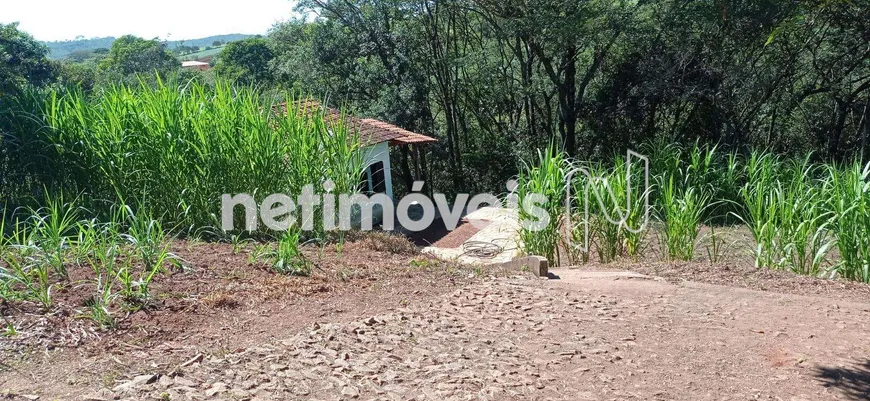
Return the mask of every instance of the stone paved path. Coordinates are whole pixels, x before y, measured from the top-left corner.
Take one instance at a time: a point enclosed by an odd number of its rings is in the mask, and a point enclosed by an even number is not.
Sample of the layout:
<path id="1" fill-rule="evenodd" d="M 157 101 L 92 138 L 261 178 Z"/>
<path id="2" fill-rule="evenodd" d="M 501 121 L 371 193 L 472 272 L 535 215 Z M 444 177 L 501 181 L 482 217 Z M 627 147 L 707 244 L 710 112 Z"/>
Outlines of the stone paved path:
<path id="1" fill-rule="evenodd" d="M 415 308 L 393 308 L 390 312 L 344 324 L 318 323 L 305 332 L 288 333 L 287 339 L 224 355 L 206 355 L 162 375 L 145 372 L 111 389 L 103 389 L 84 399 L 257 400 L 337 400 L 341 399 L 424 400 L 781 400 L 870 399 L 870 303 L 849 303 L 691 283 L 671 285 L 657 280 L 556 270 L 562 280 L 539 280 L 526 278 L 492 279 L 477 283 Z"/>

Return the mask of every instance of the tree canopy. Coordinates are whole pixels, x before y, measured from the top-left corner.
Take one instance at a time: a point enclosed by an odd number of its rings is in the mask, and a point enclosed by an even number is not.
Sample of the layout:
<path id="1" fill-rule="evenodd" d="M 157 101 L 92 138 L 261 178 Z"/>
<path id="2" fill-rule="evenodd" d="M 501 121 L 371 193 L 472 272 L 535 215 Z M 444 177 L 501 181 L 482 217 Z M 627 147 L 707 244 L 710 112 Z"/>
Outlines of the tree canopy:
<path id="1" fill-rule="evenodd" d="M 47 58 L 48 49 L 38 42 L 30 35 L 19 30 L 17 22 L 10 24 L 0 24 L 0 98 L 5 94 L 18 92 L 22 87 L 29 84 L 37 86 L 45 85 L 54 79 L 54 67 Z"/>
<path id="2" fill-rule="evenodd" d="M 666 0 L 640 1 L 484 0 L 406 1 L 306 0 L 299 3 L 298 12 L 315 18 L 285 22 L 272 30 L 269 37 L 276 52 L 273 67 L 278 83 L 328 95 L 366 114 L 438 137 L 442 141 L 427 148 L 431 170 L 446 172 L 430 178 L 458 189 L 492 188 L 517 171 L 502 160 L 527 155 L 553 142 L 578 158 L 596 159 L 655 141 L 710 143 L 741 153 L 757 147 L 781 153 L 814 154 L 818 159 L 839 160 L 860 156 L 867 149 L 870 132 L 870 5 L 867 0 L 815 2 L 764 0 L 732 0 L 709 2 Z M 465 183 L 463 177 L 477 177 Z"/>
<path id="3" fill-rule="evenodd" d="M 274 58 L 274 54 L 268 42 L 263 38 L 247 38 L 240 41 L 232 42 L 226 45 L 218 56 L 218 60 L 215 67 L 217 73 L 233 79 L 242 84 L 251 84 L 255 83 L 263 85 L 271 84 L 273 79 L 270 64 Z"/>
<path id="4" fill-rule="evenodd" d="M 152 74 L 156 72 L 164 75 L 177 68 L 179 63 L 165 45 L 156 39 L 148 40 L 129 35 L 125 35 L 114 41 L 106 58 L 102 60 L 100 67 L 105 70 L 118 73 L 124 76 L 128 76 L 136 74 Z"/>

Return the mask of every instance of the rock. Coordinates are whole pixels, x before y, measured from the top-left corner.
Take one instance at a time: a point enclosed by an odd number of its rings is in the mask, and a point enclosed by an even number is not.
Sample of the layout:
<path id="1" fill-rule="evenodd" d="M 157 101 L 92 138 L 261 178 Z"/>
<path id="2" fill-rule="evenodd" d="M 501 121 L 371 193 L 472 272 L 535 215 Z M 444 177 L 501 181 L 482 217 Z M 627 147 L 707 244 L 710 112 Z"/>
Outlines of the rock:
<path id="1" fill-rule="evenodd" d="M 350 368 L 350 364 L 345 360 L 340 358 L 333 360 L 332 366 L 334 367 L 338 367 L 346 369 Z"/>
<path id="2" fill-rule="evenodd" d="M 187 393 L 185 394 L 193 393 L 197 392 L 197 389 L 193 387 L 183 386 L 175 386 L 177 387 L 173 387 L 169 390 L 179 393 Z"/>
<path id="3" fill-rule="evenodd" d="M 245 390 L 250 390 L 256 387 L 257 387 L 257 382 L 256 382 L 252 380 L 246 380 L 241 383 L 241 388 Z"/>
<path id="4" fill-rule="evenodd" d="M 310 393 L 309 389 L 303 387 L 297 386 L 292 388 L 291 392 L 296 395 L 305 396 L 309 394 Z"/>
<path id="5" fill-rule="evenodd" d="M 82 397 L 82 401 L 107 401 L 112 400 L 115 398 L 111 390 L 103 388 L 91 395 L 87 395 Z"/>
<path id="6" fill-rule="evenodd" d="M 216 395 L 227 391 L 227 385 L 221 382 L 215 382 L 215 383 L 211 385 L 211 387 L 204 393 L 209 397 L 213 397 Z"/>
<path id="7" fill-rule="evenodd" d="M 346 386 L 342 388 L 341 393 L 343 396 L 355 398 L 359 396 L 359 391 L 356 387 L 352 386 Z"/>
<path id="8" fill-rule="evenodd" d="M 154 382 L 158 379 L 158 375 L 149 374 L 144 375 L 140 375 L 135 377 L 131 380 L 127 382 L 121 384 L 113 388 L 112 391 L 121 393 L 130 391 L 138 387 L 146 385 Z"/>
<path id="9" fill-rule="evenodd" d="M 243 389 L 238 387 L 234 387 L 230 392 L 232 396 L 238 399 L 244 399 L 250 396 L 249 392 Z"/>
<path id="10" fill-rule="evenodd" d="M 188 387 L 195 387 L 197 386 L 195 382 L 189 379 L 180 376 L 176 376 L 174 379 L 174 383 L 179 386 Z"/>
<path id="11" fill-rule="evenodd" d="M 288 367 L 287 365 L 275 364 L 270 364 L 269 369 L 272 371 L 280 372 L 288 369 Z"/>
<path id="12" fill-rule="evenodd" d="M 173 379 L 165 375 L 161 375 L 158 381 L 157 382 L 159 387 L 166 388 L 167 388 L 173 385 L 174 383 Z"/>
<path id="13" fill-rule="evenodd" d="M 112 397 L 109 397 L 103 396 L 98 393 L 96 394 L 87 395 L 82 397 L 81 398 L 82 401 L 107 401 L 112 400 Z"/>

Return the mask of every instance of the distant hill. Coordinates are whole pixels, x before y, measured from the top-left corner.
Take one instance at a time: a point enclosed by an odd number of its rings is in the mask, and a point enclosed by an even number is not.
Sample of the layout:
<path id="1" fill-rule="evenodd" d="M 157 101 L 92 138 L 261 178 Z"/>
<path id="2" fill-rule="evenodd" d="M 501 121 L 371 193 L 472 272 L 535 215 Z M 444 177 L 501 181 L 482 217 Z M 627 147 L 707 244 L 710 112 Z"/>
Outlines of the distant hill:
<path id="1" fill-rule="evenodd" d="M 87 52 L 102 48 L 109 48 L 116 38 L 114 37 L 105 37 L 103 38 L 98 38 L 63 41 L 43 42 L 49 49 L 49 57 L 53 59 L 61 59 L 66 57 L 75 52 Z M 170 50 L 180 45 L 204 48 L 210 46 L 217 41 L 225 43 L 241 40 L 256 35 L 238 34 L 225 34 L 196 39 L 173 41 L 168 41 L 167 44 Z"/>

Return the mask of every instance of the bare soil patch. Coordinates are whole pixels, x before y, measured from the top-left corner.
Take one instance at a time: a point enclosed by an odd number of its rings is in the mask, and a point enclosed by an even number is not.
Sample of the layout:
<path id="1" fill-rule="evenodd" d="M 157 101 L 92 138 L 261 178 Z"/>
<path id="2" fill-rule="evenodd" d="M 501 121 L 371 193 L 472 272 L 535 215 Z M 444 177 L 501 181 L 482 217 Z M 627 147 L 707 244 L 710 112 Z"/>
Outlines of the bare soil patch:
<path id="1" fill-rule="evenodd" d="M 468 274 L 453 266 L 413 253 L 393 253 L 377 249 L 394 248 L 363 240 L 346 243 L 340 253 L 333 244 L 325 247 L 306 246 L 303 253 L 317 265 L 309 278 L 278 275 L 260 260 L 252 260 L 253 243 L 236 253 L 230 244 L 179 242 L 173 244 L 172 251 L 184 261 L 184 266 L 157 277 L 151 284 L 152 302 L 143 310 L 120 314 L 116 330 L 102 330 L 89 320 L 81 317 L 86 299 L 93 293 L 89 269 L 72 269 L 71 284 L 54 292 L 55 308 L 47 315 L 34 304 L 18 303 L 4 306 L 3 315 L 16 329 L 14 335 L 0 337 L 0 384 L 11 378 L 41 380 L 63 377 L 55 395 L 76 394 L 77 385 L 85 383 L 109 386 L 119 377 L 149 362 L 143 355 L 162 354 L 175 363 L 202 353 L 221 354 L 288 335 L 319 320 L 341 321 L 394 306 L 406 305 L 456 288 L 468 281 Z"/>
<path id="2" fill-rule="evenodd" d="M 443 219 L 438 218 L 430 227 L 422 231 L 416 232 L 409 232 L 407 235 L 411 242 L 422 247 L 429 246 L 433 246 L 441 248 L 455 248 L 460 246 L 489 223 L 488 221 L 478 220 L 473 224 L 465 219 L 459 221 L 457 226 L 452 230 L 447 229 Z"/>
<path id="3" fill-rule="evenodd" d="M 675 262 L 669 263 L 656 262 L 652 263 L 628 263 L 618 264 L 620 269 L 661 277 L 672 283 L 690 281 L 790 294 L 803 295 L 813 295 L 836 300 L 870 301 L 870 287 L 866 284 L 842 280 L 835 280 L 799 275 L 785 271 L 757 268 L 749 263 L 738 263 L 726 262 L 716 265 L 705 262 Z M 590 268 L 600 268 L 600 266 Z"/>
<path id="4" fill-rule="evenodd" d="M 333 318 L 320 320 L 278 337 L 222 352 L 194 351 L 166 342 L 148 350 L 126 352 L 148 361 L 100 383 L 80 382 L 65 387 L 56 383 L 34 385 L 15 376 L 8 382 L 17 391 L 30 388 L 31 394 L 58 395 L 63 399 L 278 400 L 410 399 L 425 400 L 756 400 L 865 400 L 868 396 L 866 363 L 870 360 L 870 340 L 865 336 L 870 324 L 870 304 L 774 293 L 687 282 L 677 285 L 654 279 L 614 279 L 602 274 L 584 278 L 579 270 L 555 270 L 561 280 L 541 280 L 523 276 L 478 279 L 457 289 L 404 305 L 394 305 L 350 319 Z"/>
<path id="5" fill-rule="evenodd" d="M 423 257 L 399 238 L 375 234 L 342 248 L 307 246 L 303 253 L 317 265 L 309 278 L 278 275 L 252 257 L 253 244 L 236 253 L 231 245 L 176 242 L 172 251 L 185 260 L 187 268 L 158 277 L 153 286 L 154 301 L 147 309 L 123 316 L 116 331 L 100 330 L 77 316 L 88 289 L 72 285 L 56 293 L 57 312 L 46 315 L 26 304 L 8 306 L 3 314 L 19 328 L 17 335 L 0 338 L 3 357 L 0 367 L 0 394 L 12 399 L 108 400 L 112 399 L 227 400 L 359 399 L 420 400 L 754 400 L 870 400 L 870 337 L 870 285 L 819 279 L 753 267 L 746 255 L 733 256 L 720 263 L 621 262 L 552 271 L 557 279 L 536 279 L 525 273 L 462 268 Z M 583 273 L 590 270 L 630 270 L 652 276 L 648 278 Z M 87 272 L 77 271 L 79 281 Z"/>

